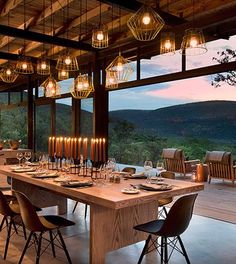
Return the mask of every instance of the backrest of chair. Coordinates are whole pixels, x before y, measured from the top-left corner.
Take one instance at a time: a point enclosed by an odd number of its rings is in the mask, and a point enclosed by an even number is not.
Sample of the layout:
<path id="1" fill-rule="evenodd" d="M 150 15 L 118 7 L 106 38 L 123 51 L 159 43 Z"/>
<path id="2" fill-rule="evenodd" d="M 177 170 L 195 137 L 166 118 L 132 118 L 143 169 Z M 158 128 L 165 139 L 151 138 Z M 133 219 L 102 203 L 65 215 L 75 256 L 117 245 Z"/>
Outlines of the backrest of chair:
<path id="1" fill-rule="evenodd" d="M 232 156 L 231 152 L 219 151 L 207 151 L 206 153 L 205 160 L 206 164 L 207 164 L 209 169 L 209 173 L 210 177 L 216 178 L 227 179 L 232 179 L 234 176 L 233 169 L 233 165 Z"/>
<path id="2" fill-rule="evenodd" d="M 24 224 L 27 229 L 31 231 L 42 231 L 45 229 L 41 222 L 40 221 L 35 209 L 35 208 L 30 201 L 26 196 L 26 195 L 20 192 L 16 191 L 14 191 L 15 194 L 18 202 L 19 204 L 21 216 Z"/>
<path id="3" fill-rule="evenodd" d="M 192 194 L 184 196 L 183 196 L 178 199 L 171 208 L 160 231 L 160 235 L 166 236 L 168 237 L 181 235 L 186 229 L 188 226 L 192 217 L 193 210 L 195 199 L 196 201 L 197 194 Z"/>
<path id="4" fill-rule="evenodd" d="M 13 216 L 14 214 L 9 206 L 6 198 L 2 192 L 1 190 L 0 193 L 0 214 L 6 216 Z"/>
<path id="5" fill-rule="evenodd" d="M 136 170 L 136 168 L 134 167 L 126 167 L 122 169 L 122 172 L 127 172 L 131 174 L 135 174 Z"/>
<path id="6" fill-rule="evenodd" d="M 165 169 L 169 171 L 181 173 L 185 173 L 185 169 L 184 162 L 185 159 L 183 150 L 181 149 L 169 148 L 165 148 L 167 149 L 163 149 L 162 156 L 163 159 L 165 164 Z"/>
<path id="7" fill-rule="evenodd" d="M 164 171 L 160 173 L 160 176 L 164 178 L 171 179 L 175 179 L 175 173 L 170 171 Z"/>

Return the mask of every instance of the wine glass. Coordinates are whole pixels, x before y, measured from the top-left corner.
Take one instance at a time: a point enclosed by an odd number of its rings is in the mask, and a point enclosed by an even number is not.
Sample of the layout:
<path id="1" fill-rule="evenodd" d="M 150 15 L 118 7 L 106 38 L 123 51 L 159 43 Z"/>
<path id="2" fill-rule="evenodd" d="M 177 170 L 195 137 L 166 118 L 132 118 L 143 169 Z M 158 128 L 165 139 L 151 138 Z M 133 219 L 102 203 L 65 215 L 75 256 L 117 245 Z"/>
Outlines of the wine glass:
<path id="1" fill-rule="evenodd" d="M 20 165 L 20 161 L 21 161 L 23 157 L 23 153 L 21 152 L 17 152 L 16 157 L 19 161 L 19 167 Z"/>
<path id="2" fill-rule="evenodd" d="M 24 158 L 27 160 L 27 164 L 28 166 L 29 161 L 31 158 L 31 152 L 25 152 L 24 154 Z"/>
<path id="3" fill-rule="evenodd" d="M 157 173 L 159 176 L 159 180 L 162 181 L 163 179 L 161 175 L 161 172 L 166 170 L 164 168 L 164 162 L 162 160 L 158 160 L 160 161 L 157 161 L 157 163 L 156 167 Z"/>
<path id="4" fill-rule="evenodd" d="M 153 164 L 151 160 L 146 160 L 144 163 L 145 176 L 147 176 L 147 182 L 150 183 L 152 170 L 153 168 Z"/>

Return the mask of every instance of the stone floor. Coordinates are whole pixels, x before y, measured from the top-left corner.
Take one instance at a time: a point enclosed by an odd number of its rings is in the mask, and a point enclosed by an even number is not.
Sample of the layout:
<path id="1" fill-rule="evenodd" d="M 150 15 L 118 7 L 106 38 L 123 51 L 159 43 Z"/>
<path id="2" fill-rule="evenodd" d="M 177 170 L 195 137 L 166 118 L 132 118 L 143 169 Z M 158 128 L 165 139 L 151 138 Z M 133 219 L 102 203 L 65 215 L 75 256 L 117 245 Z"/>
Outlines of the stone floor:
<path id="1" fill-rule="evenodd" d="M 192 264 L 231 264 L 236 263 L 236 225 L 210 218 L 194 215 L 189 227 L 182 237 L 187 251 Z M 84 218 L 84 205 L 80 203 L 76 210 L 75 214 L 70 213 L 65 216 L 76 222 L 76 225 L 63 230 L 63 234 L 73 263 L 78 264 L 87 264 L 89 253 L 88 249 L 89 243 L 89 213 L 86 220 Z M 143 242 L 142 242 L 108 253 L 106 259 L 106 264 L 131 264 L 136 263 L 142 250 Z M 6 263 L 13 264 L 18 263 L 19 258 L 25 242 L 23 238 L 15 235 L 11 238 L 8 255 L 6 261 L 3 260 L 3 254 L 6 234 L 4 229 L 0 234 L 0 263 Z M 57 251 L 57 259 L 52 257 L 50 249 L 41 256 L 41 263 L 47 263 L 54 264 L 67 263 L 63 253 L 61 250 Z M 153 252 L 144 258 L 143 263 L 146 264 L 150 264 L 159 263 L 159 257 L 156 252 Z M 35 263 L 35 253 L 33 247 L 27 254 L 22 264 L 28 264 Z M 184 258 L 177 253 L 172 256 L 170 263 L 180 264 L 185 263 Z M 74 201 L 69 200 L 69 212 L 71 212 L 74 204 Z M 55 213 L 55 208 L 50 208 L 44 212 L 47 213 Z"/>

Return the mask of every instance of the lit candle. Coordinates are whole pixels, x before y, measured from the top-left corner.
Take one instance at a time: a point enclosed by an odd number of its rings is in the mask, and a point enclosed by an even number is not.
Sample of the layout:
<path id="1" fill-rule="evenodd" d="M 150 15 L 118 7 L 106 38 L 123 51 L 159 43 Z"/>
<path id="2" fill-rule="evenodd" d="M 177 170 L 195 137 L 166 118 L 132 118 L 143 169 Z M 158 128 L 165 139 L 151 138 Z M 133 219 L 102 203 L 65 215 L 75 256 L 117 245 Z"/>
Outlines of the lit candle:
<path id="1" fill-rule="evenodd" d="M 70 156 L 72 159 L 73 155 L 73 146 L 74 148 L 73 142 L 73 138 L 71 138 L 70 141 Z"/>
<path id="2" fill-rule="evenodd" d="M 56 156 L 59 157 L 60 150 L 59 149 L 59 140 L 60 140 L 57 136 L 56 141 Z"/>
<path id="3" fill-rule="evenodd" d="M 52 155 L 51 149 L 52 139 L 53 138 L 49 137 L 48 142 L 48 154 L 50 158 Z"/>
<path id="4" fill-rule="evenodd" d="M 102 140 L 100 137 L 99 142 L 99 157 L 98 161 L 102 161 Z"/>
<path id="5" fill-rule="evenodd" d="M 52 153 L 53 158 L 55 155 L 55 137 L 52 137 L 51 147 L 52 147 L 51 151 Z"/>
<path id="6" fill-rule="evenodd" d="M 81 148 L 81 140 L 82 142 L 81 136 L 78 140 L 78 154 L 77 159 L 80 160 Z"/>
<path id="7" fill-rule="evenodd" d="M 106 141 L 104 137 L 103 140 L 103 162 L 106 162 Z"/>
<path id="8" fill-rule="evenodd" d="M 73 153 L 73 158 L 76 159 L 77 155 L 76 156 L 77 148 L 77 138 L 74 138 L 74 142 Z"/>
<path id="9" fill-rule="evenodd" d="M 95 139 L 95 162 L 98 162 L 98 157 L 99 159 L 98 154 L 99 154 L 98 149 L 98 139 Z"/>
<path id="10" fill-rule="evenodd" d="M 60 140 L 59 144 L 60 148 L 60 157 L 64 156 L 63 155 L 63 137 L 61 137 Z"/>
<path id="11" fill-rule="evenodd" d="M 71 138 L 68 138 L 68 142 L 67 140 L 68 144 L 68 159 L 70 157 L 71 151 Z"/>
<path id="12" fill-rule="evenodd" d="M 93 162 L 94 160 L 94 140 L 92 137 L 91 142 L 91 149 L 90 158 Z"/>
<path id="13" fill-rule="evenodd" d="M 65 136 L 64 139 L 63 143 L 64 147 L 64 156 L 67 157 L 67 140 Z"/>
<path id="14" fill-rule="evenodd" d="M 83 141 L 83 157 L 85 161 L 87 158 L 87 139 L 86 137 Z"/>

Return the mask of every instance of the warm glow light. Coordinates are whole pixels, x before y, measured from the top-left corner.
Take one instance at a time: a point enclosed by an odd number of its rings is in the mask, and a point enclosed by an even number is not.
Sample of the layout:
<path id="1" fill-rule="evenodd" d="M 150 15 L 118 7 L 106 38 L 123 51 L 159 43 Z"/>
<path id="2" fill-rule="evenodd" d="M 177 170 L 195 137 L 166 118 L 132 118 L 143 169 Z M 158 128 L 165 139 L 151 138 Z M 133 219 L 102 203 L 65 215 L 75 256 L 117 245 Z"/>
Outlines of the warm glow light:
<path id="1" fill-rule="evenodd" d="M 79 82 L 77 85 L 77 89 L 80 90 L 81 90 L 83 86 L 82 82 Z"/>
<path id="2" fill-rule="evenodd" d="M 86 81 L 87 82 L 83 82 L 85 83 L 83 84 L 85 88 L 88 88 L 89 87 L 89 83 Z"/>
<path id="3" fill-rule="evenodd" d="M 168 51 L 171 47 L 171 43 L 170 40 L 166 40 L 164 46 L 165 44 L 165 47 Z"/>
<path id="4" fill-rule="evenodd" d="M 24 69 L 27 69 L 27 63 L 24 62 L 22 65 L 23 70 Z"/>
<path id="5" fill-rule="evenodd" d="M 50 81 L 48 84 L 48 88 L 50 89 L 54 87 L 53 82 Z"/>
<path id="6" fill-rule="evenodd" d="M 117 71 L 122 71 L 123 69 L 123 64 L 120 62 L 118 62 L 117 65 Z"/>
<path id="7" fill-rule="evenodd" d="M 11 75 L 11 73 L 12 73 L 10 69 L 7 69 L 6 72 L 7 75 Z"/>
<path id="8" fill-rule="evenodd" d="M 66 71 L 62 70 L 61 73 L 62 76 L 66 76 Z"/>
<path id="9" fill-rule="evenodd" d="M 97 40 L 102 41 L 104 39 L 104 35 L 102 31 L 99 31 L 97 34 Z"/>
<path id="10" fill-rule="evenodd" d="M 66 65 L 70 65 L 72 61 L 70 57 L 71 56 L 67 56 L 65 59 L 65 63 Z"/>
<path id="11" fill-rule="evenodd" d="M 45 62 L 42 62 L 41 65 L 41 69 L 44 70 L 45 70 L 47 66 Z"/>
<path id="12" fill-rule="evenodd" d="M 196 37 L 192 37 L 190 41 L 190 46 L 194 48 L 195 47 L 198 45 L 198 41 Z"/>
<path id="13" fill-rule="evenodd" d="M 142 18 L 142 23 L 146 25 L 150 24 L 151 19 L 149 15 L 149 13 L 144 13 L 143 17 Z"/>
<path id="14" fill-rule="evenodd" d="M 109 78 L 109 83 L 112 84 L 114 83 L 114 78 L 110 77 L 112 78 Z"/>

